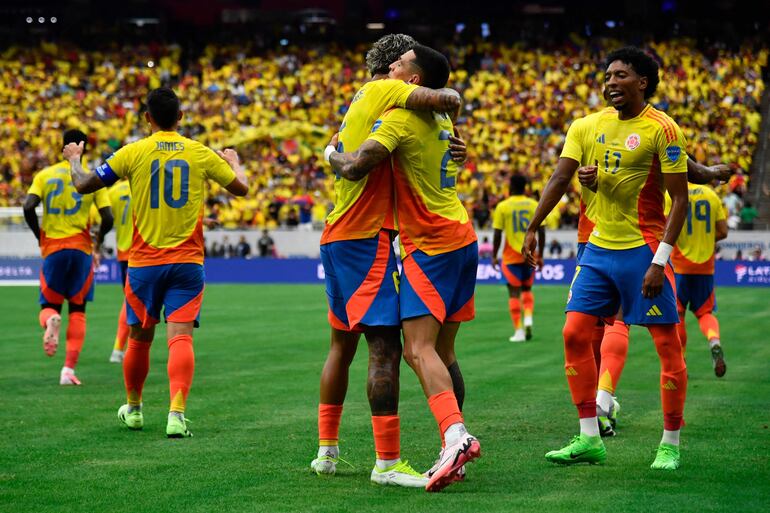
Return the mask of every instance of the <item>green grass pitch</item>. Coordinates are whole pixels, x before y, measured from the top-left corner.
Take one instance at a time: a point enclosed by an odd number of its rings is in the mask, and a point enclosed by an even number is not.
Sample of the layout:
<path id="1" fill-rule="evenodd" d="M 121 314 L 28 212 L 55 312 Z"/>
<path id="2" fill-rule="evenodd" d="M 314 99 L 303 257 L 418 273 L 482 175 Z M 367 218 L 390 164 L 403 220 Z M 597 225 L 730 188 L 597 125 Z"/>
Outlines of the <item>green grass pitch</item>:
<path id="1" fill-rule="evenodd" d="M 565 287 L 536 288 L 535 339 L 527 344 L 509 344 L 511 332 L 504 287 L 481 286 L 477 294 L 477 319 L 460 330 L 457 353 L 467 386 L 465 417 L 470 430 L 480 438 L 483 457 L 468 468 L 468 479 L 435 495 L 412 489 L 381 488 L 368 482 L 374 456 L 365 385 L 366 345 L 354 363 L 341 427 L 341 453 L 353 466 L 341 465 L 335 478 L 321 478 L 310 472 L 309 463 L 316 453 L 318 381 L 328 344 L 324 291 L 320 286 L 207 286 L 201 328 L 195 335 L 196 375 L 187 406 L 194 438 L 170 440 L 163 434 L 168 403 L 165 336 L 155 342 L 145 394 L 145 429 L 131 433 L 120 424 L 115 413 L 124 400 L 121 368 L 108 363 L 121 294 L 117 286 L 100 286 L 88 312 L 88 333 L 78 372 L 84 387 L 59 387 L 58 374 L 63 362 L 63 346 L 54 358 L 44 356 L 37 320 L 36 288 L 0 288 L 3 329 L 0 347 L 0 512 L 112 512 L 317 511 L 330 512 L 655 511 L 660 512 L 767 511 L 770 497 L 770 297 L 768 289 L 718 289 L 719 311 L 728 370 L 723 380 L 713 376 L 707 345 L 690 315 L 688 358 L 690 379 L 682 440 L 682 468 L 674 474 L 649 470 L 661 432 L 657 357 L 646 329 L 632 328 L 629 357 L 618 394 L 622 406 L 618 438 L 607 440 L 608 460 L 604 466 L 554 467 L 543 459 L 545 451 L 563 446 L 579 427 L 563 373 L 562 324 Z M 433 463 L 440 442 L 433 418 L 411 369 L 403 364 L 401 390 L 402 456 L 422 471 Z"/>

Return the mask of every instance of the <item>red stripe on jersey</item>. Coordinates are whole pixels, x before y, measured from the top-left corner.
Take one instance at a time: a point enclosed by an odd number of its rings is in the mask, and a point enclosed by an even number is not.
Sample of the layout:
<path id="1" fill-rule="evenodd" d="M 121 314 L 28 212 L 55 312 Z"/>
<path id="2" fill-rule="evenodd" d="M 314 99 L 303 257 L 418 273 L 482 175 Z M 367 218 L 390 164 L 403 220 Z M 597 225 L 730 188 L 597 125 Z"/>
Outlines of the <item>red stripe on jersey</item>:
<path id="1" fill-rule="evenodd" d="M 180 263 L 188 263 L 203 264 L 204 258 L 204 246 L 202 224 L 203 214 L 201 210 L 196 225 L 188 239 L 176 246 L 167 248 L 156 248 L 145 241 L 134 223 L 132 246 L 129 255 L 129 267 L 141 267 Z"/>
<path id="2" fill-rule="evenodd" d="M 355 240 L 375 237 L 381 229 L 395 230 L 393 199 L 393 176 L 390 157 L 382 162 L 371 171 L 367 177 L 367 182 L 359 197 L 354 203 L 337 221 L 332 224 L 327 223 L 321 238 L 321 244 L 345 240 Z"/>
<path id="3" fill-rule="evenodd" d="M 73 235 L 61 238 L 51 238 L 47 237 L 44 230 L 40 229 L 40 241 L 41 255 L 44 258 L 53 253 L 65 249 L 73 249 L 82 251 L 87 254 L 92 254 L 92 242 L 90 234 L 90 224 L 82 231 Z"/>
<path id="4" fill-rule="evenodd" d="M 404 271 L 409 283 L 419 297 L 430 311 L 433 316 L 441 323 L 445 322 L 446 312 L 446 305 L 438 292 L 430 280 L 415 261 L 413 257 L 407 257 L 403 262 Z"/>
<path id="5" fill-rule="evenodd" d="M 660 169 L 660 162 L 657 155 L 654 155 L 652 163 L 648 172 L 648 177 L 639 194 L 637 205 L 639 229 L 646 244 L 657 246 L 663 235 L 666 219 L 664 213 L 664 198 L 662 190 L 662 185 L 663 178 Z"/>
<path id="6" fill-rule="evenodd" d="M 585 213 L 586 211 L 586 206 L 584 202 L 581 197 L 580 204 L 580 209 L 578 225 L 578 237 L 577 239 L 578 243 L 587 243 L 595 227 L 595 223 L 590 220 Z"/>
<path id="7" fill-rule="evenodd" d="M 358 288 L 353 294 L 346 305 L 346 312 L 348 317 L 349 325 L 354 327 L 359 324 L 371 306 L 379 291 L 386 272 L 390 253 L 390 237 L 387 231 L 380 231 L 377 250 L 374 261 L 364 280 Z"/>
<path id="8" fill-rule="evenodd" d="M 521 253 L 517 251 L 511 246 L 506 242 L 503 252 L 503 264 L 519 264 L 524 262 L 524 259 Z"/>
<path id="9" fill-rule="evenodd" d="M 668 119 L 663 114 L 653 110 L 649 110 L 645 116 L 650 119 L 655 121 L 663 127 L 666 138 L 666 142 L 667 144 L 675 140 L 676 140 L 676 132 L 673 123 Z"/>
<path id="10" fill-rule="evenodd" d="M 477 241 L 476 234 L 470 221 L 464 223 L 444 217 L 429 210 L 420 195 L 414 191 L 404 173 L 397 168 L 394 159 L 394 179 L 399 232 L 402 240 L 411 242 L 403 244 L 407 255 L 411 254 L 415 249 L 419 249 L 429 255 L 443 254 L 459 249 Z"/>

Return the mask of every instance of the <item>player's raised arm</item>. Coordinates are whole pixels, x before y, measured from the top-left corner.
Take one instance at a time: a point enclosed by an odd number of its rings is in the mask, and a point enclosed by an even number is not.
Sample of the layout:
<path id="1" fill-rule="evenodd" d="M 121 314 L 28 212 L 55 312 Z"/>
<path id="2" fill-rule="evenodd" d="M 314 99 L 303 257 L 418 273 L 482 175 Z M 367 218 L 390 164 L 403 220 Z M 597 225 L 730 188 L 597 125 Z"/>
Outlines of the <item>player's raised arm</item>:
<path id="1" fill-rule="evenodd" d="M 561 157 L 558 162 L 556 169 L 544 188 L 533 218 L 527 230 L 522 252 L 527 264 L 533 267 L 537 266 L 536 252 L 538 232 L 543 222 L 567 191 L 571 181 L 579 165 L 578 161 L 569 158 Z"/>
<path id="2" fill-rule="evenodd" d="M 240 164 L 239 157 L 236 151 L 228 148 L 222 151 L 217 151 L 217 153 L 221 158 L 227 162 L 236 175 L 234 179 L 227 185 L 225 187 L 228 192 L 237 196 L 245 196 L 248 192 L 248 182 L 245 174 Z"/>
<path id="3" fill-rule="evenodd" d="M 709 167 L 703 165 L 691 159 L 687 159 L 687 177 L 689 182 L 696 184 L 707 184 L 715 180 L 727 182 L 734 173 L 734 171 L 729 165 L 719 164 Z"/>
<path id="4" fill-rule="evenodd" d="M 335 173 L 346 179 L 353 181 L 361 180 L 378 164 L 390 155 L 390 151 L 382 144 L 374 140 L 368 139 L 361 145 L 357 151 L 350 153 L 341 153 L 336 151 L 332 145 L 327 146 L 325 153 L 325 158 L 330 164 Z"/>
<path id="5" fill-rule="evenodd" d="M 92 193 L 104 187 L 105 183 L 101 179 L 96 173 L 88 173 L 82 168 L 81 160 L 84 149 L 84 141 L 77 144 L 73 143 L 67 144 L 63 150 L 63 156 L 70 164 L 70 168 L 73 185 L 79 194 L 84 194 Z"/>
<path id="6" fill-rule="evenodd" d="M 421 86 L 416 89 L 409 95 L 404 107 L 410 110 L 443 112 L 450 114 L 454 122 L 459 114 L 459 111 L 462 105 L 462 101 L 459 93 L 453 89 L 445 88 L 436 90 Z"/>

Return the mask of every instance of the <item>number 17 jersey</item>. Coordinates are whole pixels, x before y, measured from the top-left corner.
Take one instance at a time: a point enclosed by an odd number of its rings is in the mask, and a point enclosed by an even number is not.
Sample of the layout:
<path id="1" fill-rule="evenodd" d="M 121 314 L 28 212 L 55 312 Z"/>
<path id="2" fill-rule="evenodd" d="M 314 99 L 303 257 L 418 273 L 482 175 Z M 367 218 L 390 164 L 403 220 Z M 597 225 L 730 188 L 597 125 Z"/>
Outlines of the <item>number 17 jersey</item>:
<path id="1" fill-rule="evenodd" d="M 496 206 L 493 216 L 493 229 L 504 231 L 505 239 L 505 244 L 503 252 L 503 265 L 524 263 L 524 259 L 520 251 L 523 245 L 526 233 L 537 206 L 537 202 L 533 199 L 522 195 L 514 195 L 502 201 Z"/>
<path id="2" fill-rule="evenodd" d="M 202 227 L 206 179 L 212 179 L 222 186 L 228 186 L 235 178 L 235 173 L 226 162 L 208 147 L 173 132 L 159 131 L 146 138 L 122 147 L 95 171 L 106 185 L 112 185 L 120 178 L 127 177 L 131 189 L 134 230 L 132 244 L 129 256 L 129 267 L 142 267 L 178 263 L 190 263 L 203 264 L 204 246 Z"/>

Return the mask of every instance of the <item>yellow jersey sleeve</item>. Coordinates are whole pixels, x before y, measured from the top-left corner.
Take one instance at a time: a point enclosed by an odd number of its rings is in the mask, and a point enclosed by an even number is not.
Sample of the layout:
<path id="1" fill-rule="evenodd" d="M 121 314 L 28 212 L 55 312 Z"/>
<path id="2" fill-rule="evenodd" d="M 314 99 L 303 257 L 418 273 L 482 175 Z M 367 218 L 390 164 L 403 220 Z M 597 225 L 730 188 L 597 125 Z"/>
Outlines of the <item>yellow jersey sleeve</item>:
<path id="1" fill-rule="evenodd" d="M 42 173 L 37 173 L 33 179 L 33 182 L 28 190 L 28 194 L 37 196 L 41 198 L 43 197 L 43 192 Z"/>
<path id="2" fill-rule="evenodd" d="M 584 151 L 583 146 L 585 122 L 585 118 L 577 118 L 571 125 L 568 130 L 563 148 L 559 158 L 569 158 L 578 162 L 578 163 L 582 163 Z"/>
<path id="3" fill-rule="evenodd" d="M 407 120 L 409 119 L 409 112 L 403 109 L 395 109 L 385 113 L 376 123 L 372 133 L 369 135 L 368 140 L 373 140 L 380 143 L 387 148 L 389 152 L 393 152 L 409 134 L 406 127 Z"/>
<path id="4" fill-rule="evenodd" d="M 496 205 L 493 215 L 493 229 L 498 230 L 504 230 L 504 216 L 503 207 L 504 203 L 501 202 Z"/>
<path id="5" fill-rule="evenodd" d="M 716 213 L 716 221 L 723 221 L 727 219 L 726 213 L 722 203 L 716 193 L 714 193 L 711 198 L 713 211 Z"/>
<path id="6" fill-rule="evenodd" d="M 408 97 L 419 87 L 413 84 L 409 84 L 401 80 L 389 79 L 376 80 L 371 83 L 372 90 L 367 94 L 375 94 L 379 99 L 379 104 L 386 108 L 393 107 L 405 107 Z"/>
<path id="7" fill-rule="evenodd" d="M 121 178 L 127 177 L 133 168 L 138 154 L 135 143 L 124 146 L 114 153 L 101 165 L 96 168 L 95 172 L 106 186 L 109 187 L 116 183 Z"/>
<path id="8" fill-rule="evenodd" d="M 663 126 L 660 126 L 656 134 L 657 155 L 660 162 L 662 173 L 687 173 L 687 165 L 686 140 L 679 126 L 671 120 Z"/>
<path id="9" fill-rule="evenodd" d="M 101 208 L 109 207 L 111 203 L 109 197 L 108 191 L 103 188 L 94 193 L 94 204 L 98 210 L 103 209 Z"/>
<path id="10" fill-rule="evenodd" d="M 207 178 L 212 179 L 220 185 L 225 187 L 231 183 L 236 178 L 236 174 L 225 160 L 208 147 L 202 146 L 203 156 L 203 160 L 206 171 Z"/>

